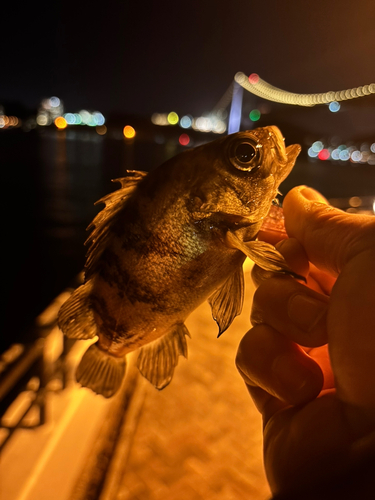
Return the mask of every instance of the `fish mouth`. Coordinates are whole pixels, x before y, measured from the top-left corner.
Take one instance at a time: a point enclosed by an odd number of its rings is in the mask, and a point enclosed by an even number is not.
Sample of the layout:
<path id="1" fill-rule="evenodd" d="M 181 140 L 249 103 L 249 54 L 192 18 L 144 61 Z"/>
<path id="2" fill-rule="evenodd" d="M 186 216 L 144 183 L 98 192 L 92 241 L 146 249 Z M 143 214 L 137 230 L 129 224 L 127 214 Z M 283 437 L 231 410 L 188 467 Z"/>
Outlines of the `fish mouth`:
<path id="1" fill-rule="evenodd" d="M 298 156 L 301 151 L 301 146 L 297 144 L 290 145 L 285 148 L 285 140 L 281 132 L 277 126 L 269 126 L 268 129 L 269 133 L 273 140 L 275 147 L 275 151 L 277 158 L 279 162 L 277 173 L 278 178 L 280 183 L 288 176 L 292 169 Z"/>

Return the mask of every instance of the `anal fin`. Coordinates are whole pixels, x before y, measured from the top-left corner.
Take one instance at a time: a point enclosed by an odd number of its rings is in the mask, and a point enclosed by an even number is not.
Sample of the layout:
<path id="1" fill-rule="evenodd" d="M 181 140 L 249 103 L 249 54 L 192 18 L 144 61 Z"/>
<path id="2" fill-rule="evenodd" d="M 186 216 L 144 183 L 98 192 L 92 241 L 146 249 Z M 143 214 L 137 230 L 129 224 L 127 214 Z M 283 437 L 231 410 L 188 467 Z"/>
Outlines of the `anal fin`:
<path id="1" fill-rule="evenodd" d="M 177 324 L 171 331 L 160 338 L 142 347 L 137 360 L 137 366 L 141 374 L 153 385 L 160 390 L 166 387 L 173 378 L 174 370 L 178 363 L 178 358 L 180 354 L 187 358 L 187 345 L 185 335 L 190 336 L 188 330 L 184 324 Z"/>
<path id="2" fill-rule="evenodd" d="M 211 307 L 213 319 L 215 320 L 218 325 L 219 329 L 218 337 L 229 327 L 237 315 L 241 314 L 244 298 L 244 279 L 242 266 L 241 265 L 231 277 L 217 290 L 209 297 L 208 301 Z"/>
<path id="3" fill-rule="evenodd" d="M 76 380 L 83 386 L 89 388 L 96 393 L 102 395 L 106 398 L 113 396 L 119 388 L 125 375 L 126 365 L 125 357 L 117 358 L 108 354 L 96 346 L 94 342 L 84 354 L 76 372 Z"/>
<path id="4" fill-rule="evenodd" d="M 291 276 L 296 279 L 306 281 L 305 277 L 299 275 L 290 269 L 284 258 L 273 245 L 262 241 L 254 241 L 244 242 L 239 239 L 235 234 L 230 231 L 226 232 L 226 241 L 229 247 L 236 248 L 241 251 L 257 265 L 264 270 Z"/>
<path id="5" fill-rule="evenodd" d="M 61 307 L 58 314 L 58 325 L 66 337 L 74 339 L 91 339 L 95 337 L 97 333 L 93 312 L 90 306 L 91 282 L 90 280 L 86 283 L 78 287 Z"/>

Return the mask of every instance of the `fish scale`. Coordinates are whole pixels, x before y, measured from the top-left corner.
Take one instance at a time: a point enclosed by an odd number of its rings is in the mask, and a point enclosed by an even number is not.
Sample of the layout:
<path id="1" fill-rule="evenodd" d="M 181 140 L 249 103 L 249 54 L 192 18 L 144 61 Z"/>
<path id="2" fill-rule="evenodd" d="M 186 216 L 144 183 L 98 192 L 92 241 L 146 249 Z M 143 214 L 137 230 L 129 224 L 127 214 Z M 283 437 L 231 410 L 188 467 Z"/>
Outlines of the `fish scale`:
<path id="1" fill-rule="evenodd" d="M 126 370 L 126 353 L 139 349 L 138 366 L 140 371 L 156 388 L 161 389 L 170 383 L 180 355 L 187 356 L 186 337 L 189 333 L 184 323 L 189 314 L 207 299 L 221 336 L 241 311 L 244 293 L 242 264 L 247 256 L 264 269 L 297 277 L 288 267 L 283 258 L 272 245 L 256 240 L 257 234 L 278 192 L 278 186 L 291 170 L 300 151 L 300 145 L 286 146 L 281 133 L 274 125 L 231 135 L 177 155 L 150 173 L 131 171 L 119 181 L 122 187 L 98 201 L 106 205 L 90 224 L 84 284 L 76 290 L 59 311 L 59 326 L 67 337 L 76 339 L 99 338 L 85 353 L 75 375 L 79 383 L 106 397 L 111 397 L 119 389 Z"/>

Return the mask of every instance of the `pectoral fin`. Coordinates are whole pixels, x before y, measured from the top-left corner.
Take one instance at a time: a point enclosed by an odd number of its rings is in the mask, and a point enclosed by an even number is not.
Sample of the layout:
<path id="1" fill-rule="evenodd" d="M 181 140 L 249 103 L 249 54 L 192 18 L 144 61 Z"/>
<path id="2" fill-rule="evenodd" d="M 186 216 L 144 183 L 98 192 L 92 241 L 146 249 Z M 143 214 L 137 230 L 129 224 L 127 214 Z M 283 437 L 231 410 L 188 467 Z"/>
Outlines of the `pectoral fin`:
<path id="1" fill-rule="evenodd" d="M 219 328 L 218 338 L 230 326 L 236 316 L 240 314 L 242 310 L 244 298 L 244 279 L 242 265 L 224 284 L 209 297 L 208 301 L 212 310 L 212 315 Z"/>
<path id="2" fill-rule="evenodd" d="M 185 324 L 177 324 L 171 332 L 156 340 L 144 346 L 140 351 L 137 362 L 137 366 L 141 374 L 153 385 L 160 390 L 166 387 L 173 378 L 174 370 L 178 363 L 178 358 L 180 354 L 187 358 L 187 345 L 185 335 L 190 336 Z"/>
<path id="3" fill-rule="evenodd" d="M 226 241 L 228 245 L 233 248 L 236 248 L 241 251 L 255 263 L 264 270 L 282 274 L 286 274 L 300 280 L 307 281 L 304 277 L 297 274 L 292 271 L 287 264 L 283 256 L 279 253 L 275 247 L 268 243 L 261 241 L 254 241 L 244 242 L 239 239 L 235 234 L 230 231 L 226 232 Z"/>
<path id="4" fill-rule="evenodd" d="M 93 312 L 90 305 L 90 297 L 92 286 L 91 280 L 90 280 L 84 284 L 78 287 L 61 307 L 58 314 L 58 325 L 65 335 L 67 337 L 73 339 L 93 339 L 97 334 L 97 326 L 95 322 Z"/>

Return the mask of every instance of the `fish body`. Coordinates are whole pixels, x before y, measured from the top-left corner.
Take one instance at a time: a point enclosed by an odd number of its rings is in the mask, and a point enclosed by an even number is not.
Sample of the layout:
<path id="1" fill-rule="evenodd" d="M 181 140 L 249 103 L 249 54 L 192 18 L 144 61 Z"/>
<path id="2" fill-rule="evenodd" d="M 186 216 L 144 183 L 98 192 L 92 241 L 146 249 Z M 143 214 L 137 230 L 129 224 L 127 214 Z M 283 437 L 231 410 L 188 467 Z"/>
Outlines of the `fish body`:
<path id="1" fill-rule="evenodd" d="M 173 158 L 148 174 L 130 170 L 127 176 L 119 180 L 121 188 L 100 200 L 106 205 L 89 227 L 91 234 L 87 241 L 89 248 L 85 268 L 85 281 L 61 308 L 58 322 L 66 337 L 80 339 L 99 338 L 84 355 L 76 375 L 78 382 L 107 397 L 112 396 L 121 384 L 125 371 L 125 355 L 139 348 L 138 366 L 142 374 L 158 389 L 165 387 L 171 380 L 180 355 L 187 355 L 185 319 L 205 300 L 209 300 L 214 318 L 219 325 L 219 335 L 225 331 L 242 308 L 243 296 L 243 276 L 242 265 L 247 255 L 266 270 L 292 274 L 282 257 L 270 244 L 254 241 L 276 195 L 280 184 L 292 169 L 300 150 L 298 144 L 285 148 L 283 137 L 277 127 L 272 126 L 245 132 L 240 132 L 187 151 Z"/>

